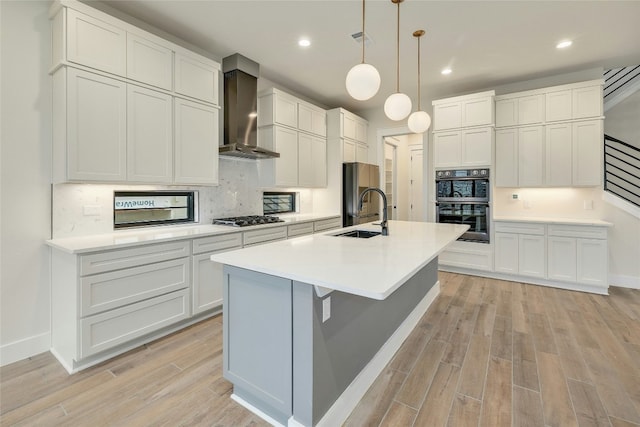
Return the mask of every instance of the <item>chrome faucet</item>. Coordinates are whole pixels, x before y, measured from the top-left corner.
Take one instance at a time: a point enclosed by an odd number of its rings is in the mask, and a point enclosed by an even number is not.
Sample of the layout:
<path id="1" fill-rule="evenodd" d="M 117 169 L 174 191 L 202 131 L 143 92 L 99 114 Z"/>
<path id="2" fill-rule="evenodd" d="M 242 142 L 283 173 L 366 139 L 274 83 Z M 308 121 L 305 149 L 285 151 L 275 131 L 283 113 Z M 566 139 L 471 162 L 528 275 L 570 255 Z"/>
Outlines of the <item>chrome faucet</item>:
<path id="1" fill-rule="evenodd" d="M 374 191 L 378 193 L 382 196 L 383 200 L 383 218 L 380 224 L 382 228 L 382 236 L 388 236 L 387 215 L 387 201 L 386 196 L 384 192 L 378 188 L 373 187 L 369 187 L 362 191 L 360 195 L 358 209 L 362 211 L 363 205 L 364 197 L 367 192 Z"/>

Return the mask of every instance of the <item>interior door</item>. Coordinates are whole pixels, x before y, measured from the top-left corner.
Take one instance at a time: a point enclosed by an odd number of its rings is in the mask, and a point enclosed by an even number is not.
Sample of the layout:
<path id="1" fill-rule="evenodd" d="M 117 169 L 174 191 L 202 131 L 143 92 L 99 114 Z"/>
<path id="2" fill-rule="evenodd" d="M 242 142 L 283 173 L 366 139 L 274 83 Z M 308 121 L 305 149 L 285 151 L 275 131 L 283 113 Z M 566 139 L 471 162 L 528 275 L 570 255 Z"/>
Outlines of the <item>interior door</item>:
<path id="1" fill-rule="evenodd" d="M 410 221 L 424 221 L 425 219 L 424 213 L 423 172 L 423 148 L 412 148 L 410 154 Z"/>
<path id="2" fill-rule="evenodd" d="M 385 186 L 384 191 L 387 198 L 387 205 L 388 219 L 398 219 L 397 210 L 397 151 L 397 146 L 387 139 L 385 142 L 385 168 L 384 172 L 385 180 Z"/>

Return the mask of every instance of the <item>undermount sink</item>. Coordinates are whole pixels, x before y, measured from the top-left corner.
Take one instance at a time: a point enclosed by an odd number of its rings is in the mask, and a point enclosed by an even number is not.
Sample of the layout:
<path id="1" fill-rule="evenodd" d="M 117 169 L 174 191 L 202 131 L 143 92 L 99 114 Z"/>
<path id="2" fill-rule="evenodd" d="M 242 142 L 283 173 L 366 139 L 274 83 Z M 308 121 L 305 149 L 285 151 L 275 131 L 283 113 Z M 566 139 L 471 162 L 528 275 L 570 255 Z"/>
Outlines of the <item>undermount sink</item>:
<path id="1" fill-rule="evenodd" d="M 336 234 L 333 236 L 340 237 L 345 237 L 366 238 L 370 238 L 381 234 L 382 233 L 377 231 L 359 230 L 352 230 L 347 232 Z"/>

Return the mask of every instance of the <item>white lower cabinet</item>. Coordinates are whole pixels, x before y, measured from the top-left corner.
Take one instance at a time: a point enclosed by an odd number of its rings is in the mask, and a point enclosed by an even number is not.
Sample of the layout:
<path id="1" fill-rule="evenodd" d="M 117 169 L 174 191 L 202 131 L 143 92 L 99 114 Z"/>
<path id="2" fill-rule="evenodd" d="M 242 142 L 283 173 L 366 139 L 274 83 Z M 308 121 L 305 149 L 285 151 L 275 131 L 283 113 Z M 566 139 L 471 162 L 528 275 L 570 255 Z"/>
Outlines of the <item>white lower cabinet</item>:
<path id="1" fill-rule="evenodd" d="M 604 288 L 608 287 L 608 264 L 607 241 L 607 230 L 603 227 L 594 227 L 563 225 L 549 225 L 548 230 L 548 250 L 549 278 L 568 282 L 577 283 Z"/>
<path id="2" fill-rule="evenodd" d="M 220 306 L 222 305 L 223 269 L 222 264 L 217 263 L 210 261 L 210 256 L 215 253 L 242 248 L 242 233 L 237 233 L 213 236 L 194 239 L 192 243 L 193 247 L 192 267 L 193 269 L 192 310 L 194 315 Z"/>
<path id="3" fill-rule="evenodd" d="M 607 231 L 606 226 L 590 225 L 552 224 L 496 221 L 495 226 L 495 272 L 522 277 L 525 282 L 527 277 L 543 280 L 540 284 L 549 284 L 555 286 L 600 293 L 607 293 L 608 283 L 608 270 Z"/>
<path id="4" fill-rule="evenodd" d="M 52 254 L 52 351 L 70 372 L 130 349 L 126 346 L 145 336 L 150 340 L 164 328 L 191 317 L 190 293 L 191 289 L 190 246 L 188 241 L 156 244 L 77 255 L 54 250 Z"/>

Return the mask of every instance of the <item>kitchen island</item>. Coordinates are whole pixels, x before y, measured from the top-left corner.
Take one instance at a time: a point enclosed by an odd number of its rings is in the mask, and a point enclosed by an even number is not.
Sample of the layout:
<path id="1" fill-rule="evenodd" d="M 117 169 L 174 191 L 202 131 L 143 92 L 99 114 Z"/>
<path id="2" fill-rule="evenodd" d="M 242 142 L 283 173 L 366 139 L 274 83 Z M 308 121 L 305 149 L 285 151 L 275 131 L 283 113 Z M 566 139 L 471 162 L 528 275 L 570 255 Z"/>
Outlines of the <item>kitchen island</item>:
<path id="1" fill-rule="evenodd" d="M 362 238 L 335 236 L 353 229 L 380 231 L 380 226 L 369 224 L 212 255 L 211 260 L 224 264 L 224 376 L 235 385 L 233 398 L 274 424 L 289 425 L 340 425 L 348 415 L 396 351 L 438 294 L 437 255 L 467 230 L 469 226 L 415 222 L 389 221 L 389 236 Z"/>

